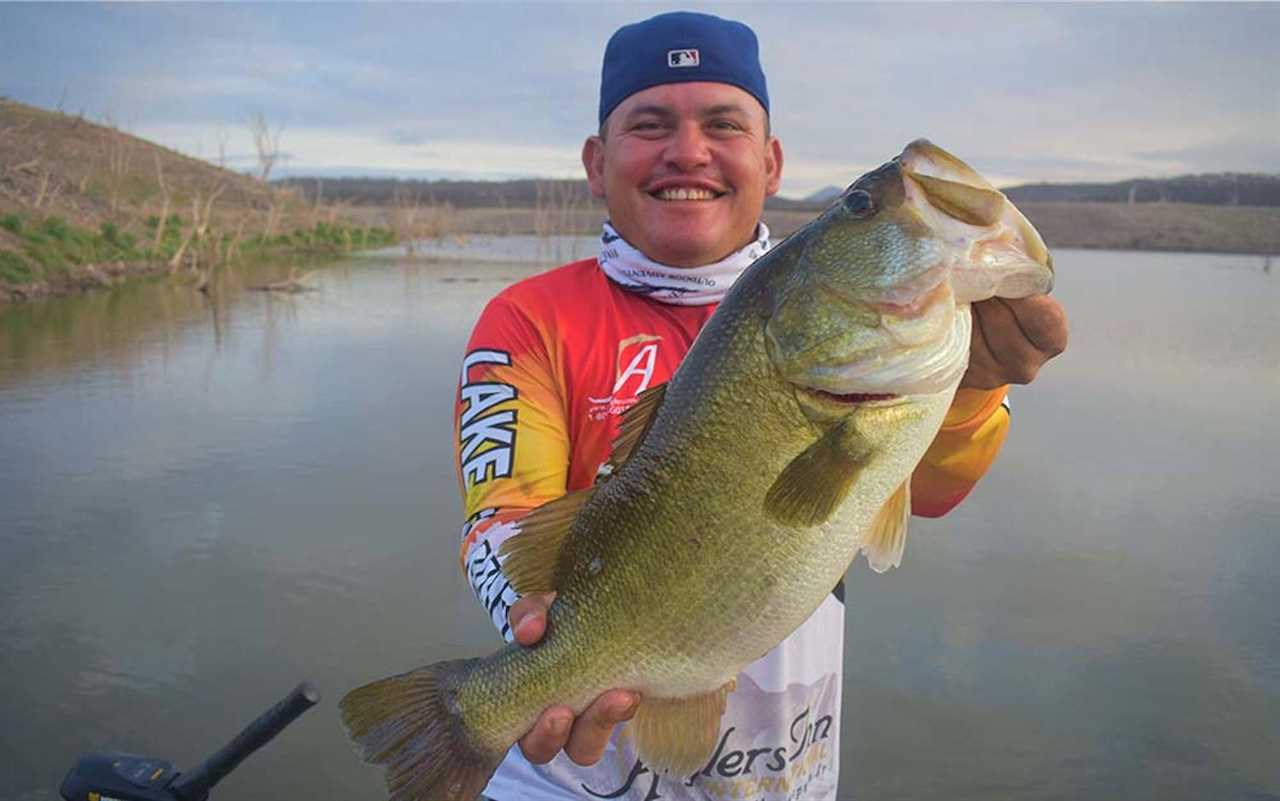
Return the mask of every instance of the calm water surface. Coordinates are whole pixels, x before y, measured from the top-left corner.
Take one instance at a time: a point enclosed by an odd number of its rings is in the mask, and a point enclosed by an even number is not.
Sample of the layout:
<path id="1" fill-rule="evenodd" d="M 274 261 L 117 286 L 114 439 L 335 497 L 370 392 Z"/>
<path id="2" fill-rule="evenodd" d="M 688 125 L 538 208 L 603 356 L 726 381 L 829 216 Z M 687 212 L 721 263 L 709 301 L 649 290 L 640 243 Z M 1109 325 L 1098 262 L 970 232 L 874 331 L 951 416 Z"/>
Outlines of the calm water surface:
<path id="1" fill-rule="evenodd" d="M 320 685 L 326 699 L 218 787 L 215 798 L 381 798 L 380 776 L 358 764 L 341 733 L 334 704 L 354 684 L 423 662 L 490 650 L 497 639 L 456 568 L 459 505 L 451 465 L 450 411 L 457 366 L 470 327 L 488 296 L 537 266 L 496 261 L 532 251 L 554 260 L 589 252 L 591 240 L 535 246 L 528 241 L 477 240 L 436 248 L 437 261 L 407 262 L 391 254 L 356 258 L 312 276 L 320 291 L 288 298 L 237 290 L 238 276 L 225 278 L 213 304 L 187 288 L 149 282 L 108 293 L 0 310 L 0 798 L 48 799 L 80 751 L 114 749 L 167 757 L 183 768 L 201 759 L 304 677 Z M 1015 391 L 1012 436 L 994 469 L 966 503 L 942 521 L 915 521 L 903 567 L 881 577 L 855 566 L 849 581 L 842 799 L 1280 799 L 1280 414 L 1280 279 L 1254 258 L 1060 251 L 1057 291 L 1073 318 L 1072 348 L 1030 388 Z"/>

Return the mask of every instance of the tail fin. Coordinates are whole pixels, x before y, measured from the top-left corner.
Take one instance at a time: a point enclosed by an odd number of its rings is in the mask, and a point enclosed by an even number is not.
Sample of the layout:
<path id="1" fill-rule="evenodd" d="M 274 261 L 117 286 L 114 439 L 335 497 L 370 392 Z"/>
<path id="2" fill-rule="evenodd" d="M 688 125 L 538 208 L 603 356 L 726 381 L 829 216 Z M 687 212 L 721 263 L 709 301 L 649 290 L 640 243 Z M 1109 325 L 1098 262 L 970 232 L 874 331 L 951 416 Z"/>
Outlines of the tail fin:
<path id="1" fill-rule="evenodd" d="M 441 662 L 365 685 L 349 692 L 338 704 L 349 737 L 356 742 L 366 763 L 384 765 L 390 801 L 470 801 L 479 796 L 506 753 L 490 754 L 473 744 L 451 698 L 451 687 L 478 659 Z"/>

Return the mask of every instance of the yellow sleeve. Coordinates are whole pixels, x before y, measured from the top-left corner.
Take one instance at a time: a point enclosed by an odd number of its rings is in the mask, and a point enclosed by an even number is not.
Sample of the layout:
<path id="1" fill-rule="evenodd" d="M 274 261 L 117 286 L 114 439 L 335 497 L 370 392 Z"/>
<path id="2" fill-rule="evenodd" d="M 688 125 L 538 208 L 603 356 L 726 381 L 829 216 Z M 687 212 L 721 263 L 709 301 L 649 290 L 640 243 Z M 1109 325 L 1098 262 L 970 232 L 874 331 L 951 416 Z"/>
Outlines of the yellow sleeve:
<path id="1" fill-rule="evenodd" d="M 467 518 L 461 533 L 460 555 L 464 572 L 477 597 L 504 638 L 511 639 L 506 612 L 519 597 L 502 572 L 497 556 L 499 545 L 518 530 L 518 521 L 537 507 L 566 493 L 570 443 L 562 396 L 543 329 L 516 304 L 501 295 L 486 307 L 475 327 L 463 360 L 455 413 L 455 462 Z"/>
<path id="2" fill-rule="evenodd" d="M 1005 386 L 994 390 L 958 389 L 941 429 L 912 476 L 911 483 L 912 514 L 927 517 L 940 517 L 960 503 L 990 467 L 1004 442 L 1009 426 L 1009 412 L 1004 403 L 1009 387 Z"/>

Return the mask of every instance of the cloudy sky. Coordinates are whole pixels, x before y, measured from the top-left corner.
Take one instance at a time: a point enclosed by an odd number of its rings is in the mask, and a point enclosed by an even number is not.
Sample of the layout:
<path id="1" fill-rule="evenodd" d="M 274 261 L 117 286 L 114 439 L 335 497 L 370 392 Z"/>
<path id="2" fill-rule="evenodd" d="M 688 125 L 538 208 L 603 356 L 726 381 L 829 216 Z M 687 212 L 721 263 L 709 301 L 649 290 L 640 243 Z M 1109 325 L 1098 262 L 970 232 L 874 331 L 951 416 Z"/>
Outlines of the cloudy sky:
<path id="1" fill-rule="evenodd" d="M 1101 180 L 1214 171 L 1280 172 L 1280 4 L 820 4 L 775 2 L 767 4 L 362 4 L 184 5 L 0 4 L 0 96 L 114 122 L 138 135 L 194 155 L 245 170 L 255 160 L 246 120 L 259 111 L 277 128 L 288 172 L 303 174 L 387 174 L 415 177 L 578 177 L 581 139 L 594 129 L 601 53 L 608 35 L 619 25 L 665 10 L 690 7 L 744 20 L 758 32 L 773 105 L 773 122 L 786 150 L 783 194 L 796 196 L 849 179 L 894 155 L 908 140 L 925 135 L 969 161 L 998 182 Z"/>

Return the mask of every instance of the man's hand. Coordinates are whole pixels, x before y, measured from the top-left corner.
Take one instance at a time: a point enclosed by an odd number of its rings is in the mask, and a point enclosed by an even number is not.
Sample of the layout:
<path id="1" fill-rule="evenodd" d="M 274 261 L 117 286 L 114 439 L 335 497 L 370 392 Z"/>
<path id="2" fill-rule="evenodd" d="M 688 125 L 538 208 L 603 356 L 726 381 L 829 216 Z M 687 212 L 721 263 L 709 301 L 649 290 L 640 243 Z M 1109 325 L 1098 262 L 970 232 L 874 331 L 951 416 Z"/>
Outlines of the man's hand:
<path id="1" fill-rule="evenodd" d="M 1026 384 L 1031 382 L 1045 362 L 1063 352 L 1067 346 L 1068 328 L 1065 312 L 1057 301 L 1045 295 L 1017 299 L 992 298 L 972 305 L 973 325 L 969 366 L 959 386 L 980 389 L 992 389 L 1009 383 Z"/>
<path id="2" fill-rule="evenodd" d="M 544 764 L 562 750 L 578 765 L 591 766 L 601 759 L 615 725 L 631 719 L 641 699 L 636 692 L 615 689 L 604 692 L 576 719 L 571 708 L 562 704 L 545 709 L 534 726 L 519 742 L 523 754 L 531 763 Z M 510 609 L 508 619 L 517 642 L 524 646 L 535 646 L 542 638 L 546 630 L 547 612 L 555 593 L 529 595 L 522 598 Z"/>

